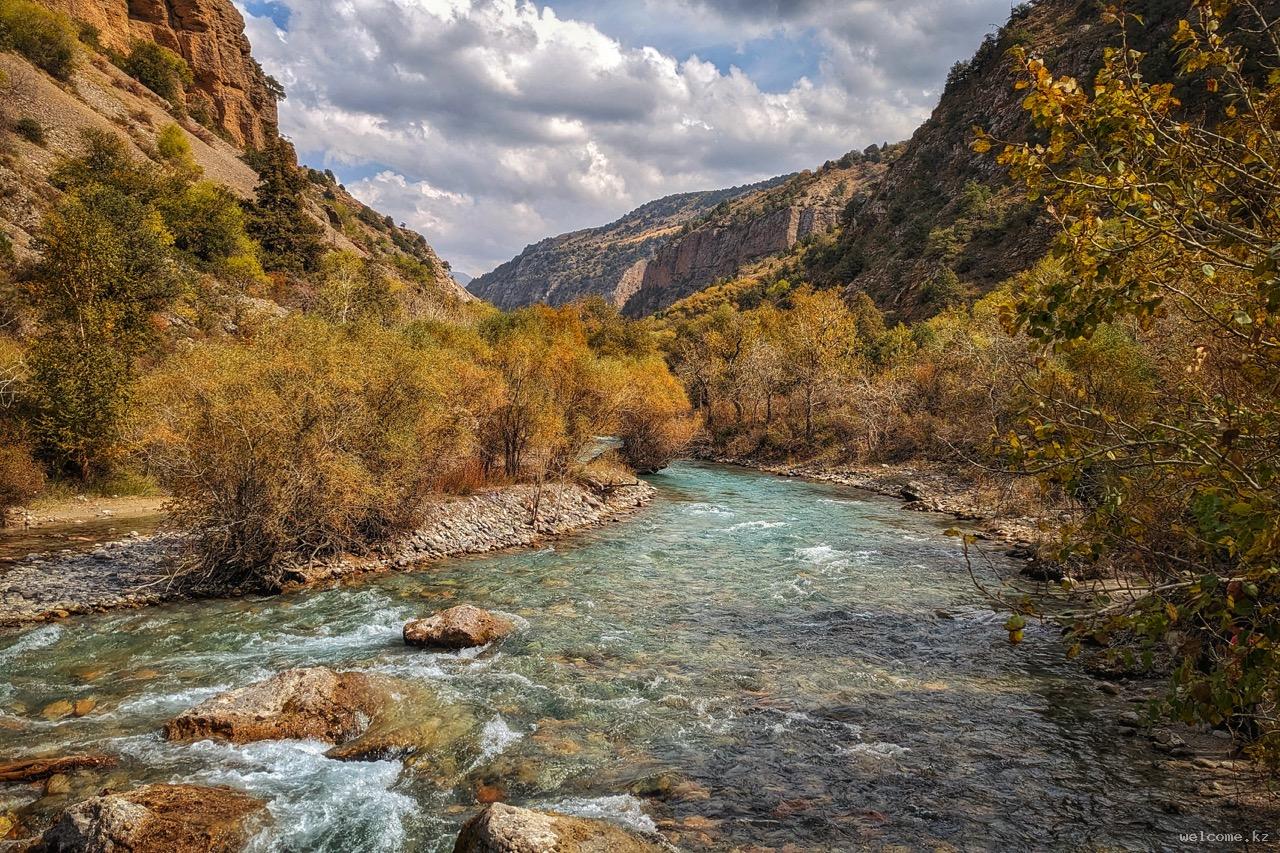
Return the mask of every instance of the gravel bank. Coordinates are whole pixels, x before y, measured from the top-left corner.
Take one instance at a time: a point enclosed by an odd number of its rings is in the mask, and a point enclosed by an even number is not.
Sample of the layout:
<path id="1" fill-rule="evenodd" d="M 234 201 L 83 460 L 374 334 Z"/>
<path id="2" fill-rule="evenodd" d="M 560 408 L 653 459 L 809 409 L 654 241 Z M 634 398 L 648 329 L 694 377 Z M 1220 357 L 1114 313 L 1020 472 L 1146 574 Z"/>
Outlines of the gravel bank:
<path id="1" fill-rule="evenodd" d="M 298 566 L 290 571 L 290 588 L 326 583 L 362 573 L 400 569 L 443 558 L 525 546 L 607 522 L 650 501 L 656 491 L 646 483 L 638 482 L 601 491 L 576 484 L 550 484 L 539 490 L 533 486 L 514 486 L 465 497 L 443 498 L 430 505 L 424 526 L 374 557 L 345 559 Z M 0 625 L 7 626 L 63 618 L 76 614 L 153 605 L 190 597 L 174 573 L 184 553 L 185 538 L 180 534 L 164 533 L 107 543 L 87 553 L 37 553 L 4 567 L 0 576 Z"/>

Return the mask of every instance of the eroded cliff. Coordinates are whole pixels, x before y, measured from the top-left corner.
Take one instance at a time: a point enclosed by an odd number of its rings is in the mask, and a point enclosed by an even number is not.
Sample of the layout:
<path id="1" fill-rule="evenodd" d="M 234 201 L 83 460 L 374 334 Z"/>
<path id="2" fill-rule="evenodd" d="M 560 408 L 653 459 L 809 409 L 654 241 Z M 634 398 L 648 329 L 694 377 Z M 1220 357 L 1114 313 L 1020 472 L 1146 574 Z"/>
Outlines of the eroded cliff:
<path id="1" fill-rule="evenodd" d="M 125 54 L 136 39 L 152 40 L 184 57 L 191 67 L 195 83 L 187 94 L 188 112 L 203 116 L 242 147 L 261 148 L 277 136 L 276 100 L 268 87 L 266 75 L 252 56 L 243 18 L 230 0 L 42 0 L 45 4 L 95 28 L 102 47 Z"/>

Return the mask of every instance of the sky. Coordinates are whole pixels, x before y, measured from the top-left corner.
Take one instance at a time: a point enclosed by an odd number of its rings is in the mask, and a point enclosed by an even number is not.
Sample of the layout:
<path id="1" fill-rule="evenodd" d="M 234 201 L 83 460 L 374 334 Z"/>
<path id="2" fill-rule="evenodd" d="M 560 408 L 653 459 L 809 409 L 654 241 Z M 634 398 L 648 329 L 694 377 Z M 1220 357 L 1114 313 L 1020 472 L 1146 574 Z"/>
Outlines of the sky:
<path id="1" fill-rule="evenodd" d="M 239 0 L 255 56 L 288 90 L 280 109 L 281 132 L 293 141 L 304 164 L 331 169 L 357 198 L 419 231 L 455 269 L 474 275 L 487 271 L 543 237 L 608 222 L 648 200 L 678 192 L 738 185 L 819 165 L 848 151 L 907 138 L 933 109 L 950 65 L 973 54 L 982 38 L 1007 20 L 1011 0 L 561 0 Z"/>

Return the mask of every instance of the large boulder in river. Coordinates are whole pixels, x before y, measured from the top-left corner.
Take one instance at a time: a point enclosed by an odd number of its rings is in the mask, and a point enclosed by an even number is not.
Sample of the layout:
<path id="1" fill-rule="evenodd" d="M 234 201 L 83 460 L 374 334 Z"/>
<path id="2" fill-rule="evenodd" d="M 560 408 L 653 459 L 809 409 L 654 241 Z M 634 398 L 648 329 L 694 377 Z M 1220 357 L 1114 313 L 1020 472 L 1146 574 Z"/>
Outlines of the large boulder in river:
<path id="1" fill-rule="evenodd" d="M 128 792 L 94 797 L 68 808 L 45 834 L 35 849 L 53 853 L 234 853 L 241 850 L 266 819 L 265 803 L 233 788 L 175 784 L 147 785 Z"/>
<path id="2" fill-rule="evenodd" d="M 165 724 L 165 737 L 171 740 L 223 739 L 236 743 L 273 739 L 312 739 L 338 744 L 359 736 L 368 726 L 387 699 L 386 691 L 364 673 L 332 671 L 324 666 L 286 670 L 266 680 L 218 695 L 182 713 Z"/>
<path id="3" fill-rule="evenodd" d="M 672 848 L 656 836 L 640 836 L 606 821 L 583 818 L 510 806 L 502 803 L 494 803 L 486 806 L 464 825 L 455 843 L 454 853 L 659 853 L 668 853 Z"/>
<path id="4" fill-rule="evenodd" d="M 485 645 L 506 636 L 514 631 L 516 626 L 510 620 L 474 606 L 464 604 L 440 611 L 426 618 L 409 622 L 404 627 L 403 634 L 406 644 L 431 648 L 458 649 Z"/>

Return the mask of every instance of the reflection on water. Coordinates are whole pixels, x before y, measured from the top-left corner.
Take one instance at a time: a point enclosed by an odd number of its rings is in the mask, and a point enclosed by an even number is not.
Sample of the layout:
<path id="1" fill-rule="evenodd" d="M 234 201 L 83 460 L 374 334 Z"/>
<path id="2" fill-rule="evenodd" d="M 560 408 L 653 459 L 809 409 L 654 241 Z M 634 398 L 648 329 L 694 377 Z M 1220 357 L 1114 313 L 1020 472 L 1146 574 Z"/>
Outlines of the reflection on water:
<path id="1" fill-rule="evenodd" d="M 191 779 L 242 786 L 269 799 L 275 826 L 254 842 L 256 850 L 449 850 L 458 827 L 480 799 L 499 798 L 659 828 L 687 849 L 733 849 L 754 846 L 825 850 L 894 845 L 972 849 L 1079 848 L 1084 825 L 1094 846 L 1176 847 L 1176 831 L 1208 825 L 1189 798 L 1182 815 L 1166 815 L 1155 802 L 1181 796 L 1138 741 L 1118 739 L 1105 698 L 1065 663 L 1054 636 L 1030 631 L 1023 647 L 1008 647 L 996 617 L 975 592 L 941 521 L 853 491 L 713 466 L 682 464 L 653 479 L 662 495 L 636 519 L 535 551 L 455 561 L 338 589 L 257 600 L 187 604 L 70 621 L 0 637 L 0 755 L 99 748 L 122 757 L 121 766 L 85 783 L 88 787 L 152 780 Z M 336 762 L 315 742 L 168 745 L 156 733 L 166 717 L 221 690 L 303 663 L 383 672 L 430 686 L 451 720 L 440 726 L 451 738 L 414 762 Z M 511 614 L 528 623 L 498 648 L 445 655 L 404 648 L 398 637 L 403 621 L 462 600 Z M 39 713 L 49 702 L 94 697 L 96 709 L 84 718 L 47 721 Z M 36 796 L 24 787 L 0 796 L 0 812 Z M 55 797 L 33 807 L 50 814 L 64 803 Z"/>
<path id="2" fill-rule="evenodd" d="M 166 517 L 158 512 L 144 515 L 136 515 L 123 519 L 112 517 L 96 517 L 80 521 L 46 524 L 30 528 L 16 526 L 0 528 L 0 561 L 15 560 L 34 553 L 69 551 L 79 552 L 91 550 L 103 542 L 123 539 L 132 532 L 147 536 L 160 528 Z M 5 569 L 0 562 L 0 574 Z"/>

